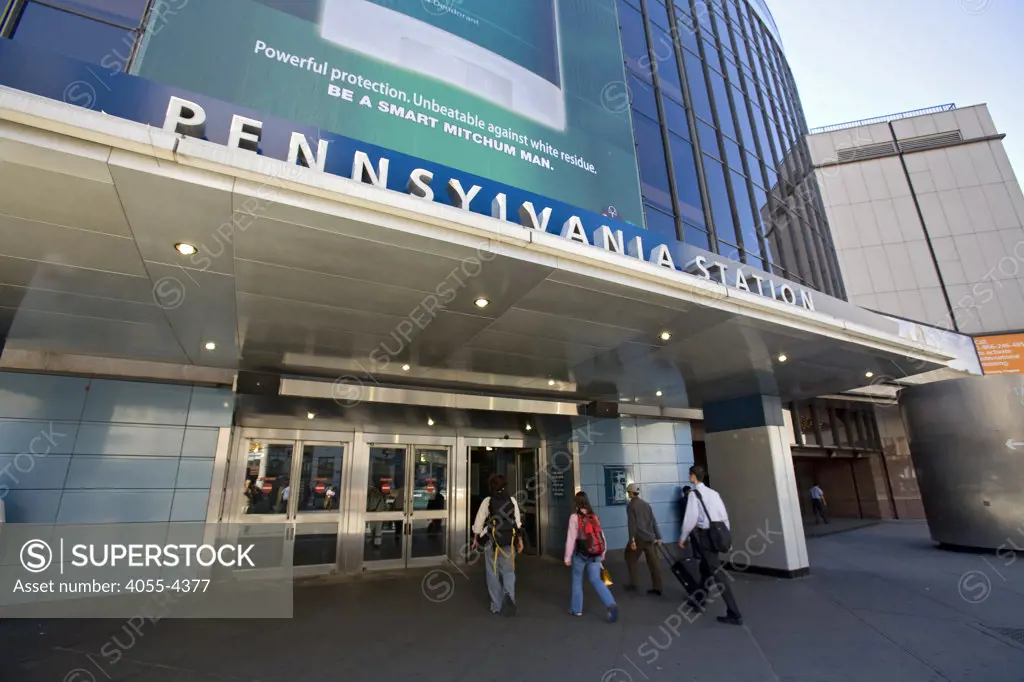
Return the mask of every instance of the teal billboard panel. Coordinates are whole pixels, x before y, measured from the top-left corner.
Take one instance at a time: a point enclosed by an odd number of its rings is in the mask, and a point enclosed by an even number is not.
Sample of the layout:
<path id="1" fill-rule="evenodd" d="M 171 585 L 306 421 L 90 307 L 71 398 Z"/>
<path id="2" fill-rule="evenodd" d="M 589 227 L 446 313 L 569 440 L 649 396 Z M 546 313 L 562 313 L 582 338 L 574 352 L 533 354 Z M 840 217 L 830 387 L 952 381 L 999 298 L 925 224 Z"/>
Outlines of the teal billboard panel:
<path id="1" fill-rule="evenodd" d="M 139 76 L 452 167 L 588 210 L 644 225 L 630 111 L 602 104 L 609 85 L 625 81 L 615 0 L 263 0 L 218 0 L 186 3 L 171 16 L 158 18 L 150 27 L 132 71 Z"/>

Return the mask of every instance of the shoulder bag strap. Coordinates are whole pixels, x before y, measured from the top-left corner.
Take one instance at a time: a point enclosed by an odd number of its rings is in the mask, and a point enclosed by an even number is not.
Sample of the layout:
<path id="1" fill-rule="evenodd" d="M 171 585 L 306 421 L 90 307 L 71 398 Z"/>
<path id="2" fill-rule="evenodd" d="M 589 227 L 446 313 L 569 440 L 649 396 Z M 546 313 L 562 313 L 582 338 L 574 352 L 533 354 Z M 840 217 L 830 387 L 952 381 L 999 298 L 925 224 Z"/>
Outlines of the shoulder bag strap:
<path id="1" fill-rule="evenodd" d="M 692 492 L 696 495 L 708 519 L 709 527 L 713 521 L 700 493 L 695 488 Z"/>

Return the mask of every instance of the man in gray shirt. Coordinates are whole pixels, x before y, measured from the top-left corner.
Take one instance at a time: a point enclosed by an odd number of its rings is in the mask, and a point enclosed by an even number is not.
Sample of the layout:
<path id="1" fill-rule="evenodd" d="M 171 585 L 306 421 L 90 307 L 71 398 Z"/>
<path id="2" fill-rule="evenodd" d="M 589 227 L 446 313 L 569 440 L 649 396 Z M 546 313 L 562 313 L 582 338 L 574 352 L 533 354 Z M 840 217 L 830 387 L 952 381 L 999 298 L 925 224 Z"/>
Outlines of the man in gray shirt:
<path id="1" fill-rule="evenodd" d="M 629 583 L 624 589 L 631 591 L 637 589 L 636 570 L 640 555 L 645 556 L 651 577 L 652 587 L 647 593 L 662 596 L 662 582 L 659 559 L 655 547 L 661 544 L 662 540 L 652 508 L 647 502 L 641 499 L 639 486 L 635 483 L 630 483 L 627 487 L 627 493 L 630 499 L 627 509 L 629 540 L 625 553 L 625 557 L 629 574 Z"/>

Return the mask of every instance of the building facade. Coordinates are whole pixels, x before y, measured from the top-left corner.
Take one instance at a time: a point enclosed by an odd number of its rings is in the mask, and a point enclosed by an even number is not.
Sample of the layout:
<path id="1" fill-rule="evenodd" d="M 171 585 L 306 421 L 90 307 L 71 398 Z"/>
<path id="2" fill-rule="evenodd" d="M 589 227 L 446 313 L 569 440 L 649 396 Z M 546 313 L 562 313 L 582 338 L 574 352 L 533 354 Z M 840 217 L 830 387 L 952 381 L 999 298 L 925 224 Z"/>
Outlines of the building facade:
<path id="1" fill-rule="evenodd" d="M 1004 148 L 1001 135 L 985 105 L 957 107 L 952 104 L 817 129 L 808 140 L 850 301 L 867 308 L 930 326 L 962 346 L 966 379 L 940 373 L 928 381 L 904 376 L 887 377 L 891 386 L 899 386 L 901 420 L 895 406 L 875 408 L 879 424 L 888 423 L 894 448 L 913 455 L 914 475 L 906 479 L 920 494 L 933 537 L 944 544 L 996 548 L 1013 532 L 1022 511 L 1017 483 L 1021 474 L 1016 449 L 1021 413 L 1024 307 L 1024 195 Z"/>
<path id="2" fill-rule="evenodd" d="M 705 460 L 715 486 L 727 497 L 737 538 L 777 537 L 745 562 L 778 575 L 800 575 L 808 569 L 791 447 L 796 440 L 784 405 L 863 386 L 874 375 L 941 370 L 955 355 L 919 327 L 847 303 L 810 161 L 798 96 L 764 3 L 567 0 L 520 12 L 490 3 L 222 0 L 217 3 L 83 0 L 5 1 L 0 46 L 0 211 L 3 351 L 0 355 L 0 447 L 17 471 L 4 494 L 9 522 L 174 523 L 185 520 L 241 527 L 267 549 L 268 566 L 321 574 L 413 566 L 463 558 L 473 514 L 491 473 L 505 473 L 522 496 L 533 551 L 556 555 L 578 489 L 596 501 L 613 548 L 626 544 L 623 482 L 638 482 L 666 525 L 692 462 Z M 42 457 L 40 431 L 69 434 Z"/>
<path id="3" fill-rule="evenodd" d="M 622 0 L 619 4 L 619 19 L 648 229 L 655 230 L 841 298 L 845 293 L 805 141 L 807 127 L 795 84 L 783 52 L 780 37 L 763 2 L 750 3 L 733 0 L 706 3 L 697 1 Z"/>

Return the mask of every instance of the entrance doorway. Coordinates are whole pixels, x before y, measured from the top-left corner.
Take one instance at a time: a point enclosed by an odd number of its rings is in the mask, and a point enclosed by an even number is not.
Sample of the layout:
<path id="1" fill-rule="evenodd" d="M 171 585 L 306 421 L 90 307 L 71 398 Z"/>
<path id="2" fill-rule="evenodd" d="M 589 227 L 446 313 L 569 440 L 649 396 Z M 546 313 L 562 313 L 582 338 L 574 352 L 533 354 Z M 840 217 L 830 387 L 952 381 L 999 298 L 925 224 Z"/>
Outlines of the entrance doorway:
<path id="1" fill-rule="evenodd" d="M 243 432 L 239 438 L 235 456 L 232 460 L 233 472 L 228 480 L 233 481 L 233 494 L 227 497 L 232 507 L 226 515 L 237 528 L 239 541 L 254 544 L 253 556 L 258 558 L 256 565 L 278 569 L 260 569 L 263 573 L 275 571 L 312 574 L 332 571 L 338 563 L 340 540 L 341 509 L 345 506 L 351 442 L 339 440 L 309 440 L 267 437 Z"/>
<path id="2" fill-rule="evenodd" d="M 484 499 L 489 495 L 488 482 L 491 475 L 498 474 L 505 476 L 509 494 L 515 496 L 520 508 L 520 515 L 526 534 L 524 554 L 537 555 L 541 554 L 539 526 L 539 502 L 537 496 L 538 450 L 534 448 L 480 446 L 469 448 L 469 470 L 468 521 L 471 527 Z"/>
<path id="3" fill-rule="evenodd" d="M 414 567 L 441 563 L 447 556 L 450 512 L 450 447 L 433 445 L 428 446 L 382 444 L 370 443 L 369 448 L 363 557 L 364 567 L 368 569 Z"/>

